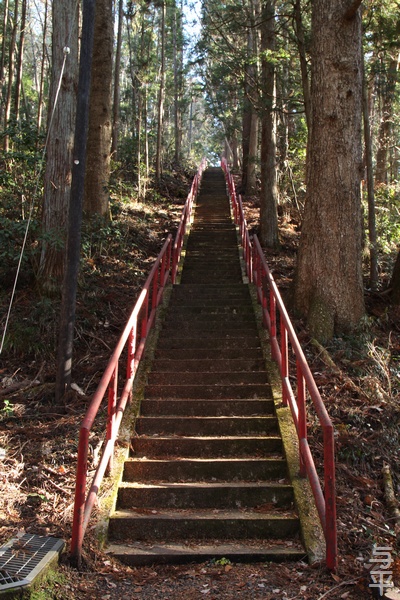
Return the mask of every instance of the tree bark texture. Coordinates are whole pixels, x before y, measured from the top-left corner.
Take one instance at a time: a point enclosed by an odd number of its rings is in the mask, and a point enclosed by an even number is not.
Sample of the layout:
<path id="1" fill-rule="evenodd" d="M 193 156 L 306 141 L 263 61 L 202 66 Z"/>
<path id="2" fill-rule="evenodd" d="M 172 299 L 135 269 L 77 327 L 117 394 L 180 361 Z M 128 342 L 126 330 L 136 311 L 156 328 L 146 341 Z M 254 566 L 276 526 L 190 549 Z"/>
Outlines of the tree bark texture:
<path id="1" fill-rule="evenodd" d="M 109 219 L 109 193 L 108 189 L 110 173 L 110 169 L 112 125 L 112 61 L 114 33 L 113 0 L 96 0 L 95 32 L 93 54 L 90 102 L 89 131 L 87 145 L 87 160 L 85 182 L 84 212 L 86 216 L 99 215 Z"/>
<path id="2" fill-rule="evenodd" d="M 258 149 L 258 140 L 259 118 L 255 106 L 255 101 L 258 94 L 257 87 L 257 65 L 254 59 L 257 55 L 258 51 L 257 42 L 257 33 L 254 27 L 249 27 L 247 34 L 247 49 L 249 61 L 245 68 L 245 93 L 248 99 L 245 105 L 245 110 L 249 112 L 245 117 L 243 135 L 247 137 L 246 143 L 247 161 L 243 160 L 243 167 L 246 171 L 242 184 L 242 188 L 243 194 L 255 194 L 257 189 L 256 168 Z M 251 15 L 251 23 L 255 25 L 256 13 L 256 8 L 252 2 L 250 7 Z"/>
<path id="3" fill-rule="evenodd" d="M 275 70 L 273 61 L 267 59 L 267 51 L 275 50 L 275 25 L 274 21 L 275 7 L 275 0 L 264 0 L 263 6 L 261 42 L 262 52 L 262 124 L 261 147 L 261 183 L 260 206 L 260 243 L 270 248 L 279 248 L 279 240 L 277 210 L 278 191 L 277 186 L 276 145 L 274 110 L 275 84 Z"/>
<path id="4" fill-rule="evenodd" d="M 20 31 L 20 35 L 18 47 L 18 53 L 16 71 L 15 93 L 14 98 L 14 115 L 17 122 L 19 121 L 20 111 L 20 105 L 22 89 L 23 60 L 25 40 L 26 15 L 27 9 L 27 0 L 22 0 L 21 17 Z"/>
<path id="5" fill-rule="evenodd" d="M 368 95 L 367 82 L 365 78 L 365 70 L 364 57 L 362 54 L 363 76 L 363 123 L 365 154 L 366 177 L 367 183 L 368 217 L 368 232 L 369 246 L 370 268 L 370 286 L 372 290 L 376 290 L 378 285 L 378 249 L 376 223 L 376 209 L 374 189 L 373 164 L 373 156 Z"/>
<path id="6" fill-rule="evenodd" d="M 111 153 L 116 161 L 117 159 L 119 128 L 119 115 L 120 93 L 120 77 L 121 55 L 123 21 L 123 0 L 119 0 L 118 9 L 118 25 L 117 40 L 115 60 L 114 75 L 113 111 L 112 141 L 111 148 Z"/>
<path id="7" fill-rule="evenodd" d="M 182 75 L 183 64 L 182 15 L 182 10 L 177 4 L 173 7 L 174 13 L 173 30 L 174 44 L 173 55 L 174 77 L 174 159 L 176 164 L 179 164 L 181 160 L 182 136 L 182 108 L 181 110 L 183 86 Z"/>
<path id="8" fill-rule="evenodd" d="M 299 54 L 304 105 L 306 122 L 309 132 L 311 129 L 311 102 L 310 87 L 308 71 L 307 57 L 303 22 L 302 17 L 301 0 L 296 0 L 294 6 L 294 17 L 293 22 Z"/>
<path id="9" fill-rule="evenodd" d="M 160 81 L 158 101 L 157 137 L 156 149 L 155 172 L 156 181 L 160 181 L 162 170 L 162 145 L 163 131 L 164 111 L 165 89 L 165 48 L 166 28 L 165 24 L 166 18 L 166 2 L 163 0 L 161 7 L 161 20 L 160 29 L 161 27 L 160 36 L 161 36 L 160 43 L 160 56 L 161 60 L 160 71 Z"/>
<path id="10" fill-rule="evenodd" d="M 12 93 L 14 77 L 15 55 L 17 33 L 19 14 L 19 0 L 15 0 L 14 5 L 14 11 L 12 29 L 9 50 L 8 80 L 5 104 L 4 127 L 6 133 L 4 136 L 3 147 L 5 152 L 9 152 L 9 135 L 7 131 L 11 115 Z"/>
<path id="11" fill-rule="evenodd" d="M 3 3 L 3 10 L 2 33 L 1 53 L 0 62 L 0 84 L 2 90 L 4 82 L 5 76 L 5 57 L 6 51 L 7 29 L 8 18 L 9 6 L 9 0 L 5 0 Z M 2 109 L 3 102 L 0 103 L 0 109 Z"/>
<path id="12" fill-rule="evenodd" d="M 37 115 L 37 132 L 38 134 L 37 147 L 39 147 L 39 135 L 41 131 L 42 120 L 43 106 L 44 87 L 45 77 L 46 53 L 47 24 L 48 6 L 48 0 L 45 0 L 44 9 L 43 25 L 42 40 L 42 51 L 40 71 L 39 88 L 38 106 Z"/>
<path id="13" fill-rule="evenodd" d="M 77 7 L 75 0 L 53 0 L 52 11 L 53 19 L 51 89 L 50 88 L 47 157 L 44 186 L 43 214 L 42 225 L 44 240 L 42 247 L 40 267 L 40 277 L 43 288 L 49 293 L 58 292 L 62 280 L 64 267 L 64 253 L 72 171 L 74 130 L 76 109 L 76 95 L 78 79 L 78 19 L 74 12 Z M 57 93 L 67 45 L 69 49 L 57 99 Z"/>
<path id="14" fill-rule="evenodd" d="M 73 162 L 71 188 L 71 196 L 68 220 L 68 229 L 65 272 L 64 276 L 60 317 L 60 327 L 57 360 L 56 389 L 56 402 L 60 401 L 71 384 L 71 376 L 75 323 L 77 286 L 79 269 L 81 245 L 81 231 L 86 159 L 86 149 L 88 130 L 91 71 L 94 31 L 95 0 L 83 0 L 83 12 L 77 100 L 76 119 L 74 137 Z"/>
<path id="15" fill-rule="evenodd" d="M 310 169 L 305 210 L 295 283 L 295 304 L 300 313 L 307 317 L 311 333 L 322 342 L 329 340 L 334 334 L 350 330 L 355 327 L 364 313 L 362 270 L 362 230 L 360 184 L 363 169 L 361 151 L 362 64 L 361 59 L 361 16 L 359 10 L 351 20 L 344 17 L 349 7 L 349 0 L 339 0 L 333 4 L 330 0 L 315 0 L 313 4 L 312 23 L 313 46 L 312 51 L 311 91 L 312 97 L 312 127 L 310 153 Z"/>
<path id="16" fill-rule="evenodd" d="M 399 63 L 399 55 L 390 61 L 389 69 L 386 79 L 386 83 L 383 100 L 382 114 L 378 137 L 378 148 L 376 158 L 375 184 L 388 184 L 388 161 L 389 149 L 391 142 L 392 136 L 395 93 Z"/>
<path id="17" fill-rule="evenodd" d="M 399 250 L 393 271 L 390 285 L 391 289 L 391 299 L 394 304 L 400 305 L 400 252 Z"/>
<path id="18" fill-rule="evenodd" d="M 251 117 L 252 117 L 250 100 L 248 98 L 247 93 L 246 72 L 245 75 L 245 86 L 243 103 L 242 124 L 242 173 L 241 190 L 242 194 L 246 194 L 247 188 L 247 182 L 249 158 L 249 145 L 251 126 Z"/>

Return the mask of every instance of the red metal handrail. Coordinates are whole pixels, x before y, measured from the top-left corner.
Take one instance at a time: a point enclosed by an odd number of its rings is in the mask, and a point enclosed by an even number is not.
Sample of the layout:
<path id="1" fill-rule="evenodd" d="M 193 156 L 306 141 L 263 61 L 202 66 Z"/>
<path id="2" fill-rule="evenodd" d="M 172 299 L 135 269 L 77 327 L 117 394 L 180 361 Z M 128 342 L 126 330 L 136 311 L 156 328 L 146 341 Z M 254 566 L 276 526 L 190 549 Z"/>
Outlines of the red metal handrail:
<path id="1" fill-rule="evenodd" d="M 256 287 L 258 300 L 262 307 L 263 323 L 270 333 L 271 357 L 278 363 L 282 384 L 282 399 L 285 406 L 289 405 L 299 441 L 299 453 L 300 475 L 309 479 L 326 542 L 326 564 L 329 569 L 335 570 L 337 566 L 337 536 L 336 513 L 334 435 L 333 426 L 317 387 L 278 289 L 267 263 L 257 236 L 251 241 L 247 229 L 241 198 L 237 198 L 232 177 L 225 159 L 222 159 L 221 164 L 225 174 L 234 217 L 239 227 L 248 276 Z M 311 400 L 318 418 L 323 434 L 324 458 L 324 490 L 321 485 L 307 437 L 307 414 L 306 403 L 307 393 Z M 295 373 L 290 373 L 289 350 L 295 358 Z M 291 378 L 297 382 L 293 389 Z M 277 318 L 279 318 L 279 327 L 277 327 Z"/>
<path id="2" fill-rule="evenodd" d="M 180 222 L 175 239 L 173 249 L 172 283 L 176 282 L 177 273 L 185 234 L 191 217 L 193 206 L 197 196 L 202 176 L 207 164 L 204 157 L 193 180 L 192 185 L 183 209 Z"/>
<path id="3" fill-rule="evenodd" d="M 184 236 L 206 163 L 204 158 L 194 179 L 183 210 L 179 228 L 173 245 L 171 233 L 167 238 L 151 270 L 106 368 L 92 399 L 80 428 L 79 438 L 75 495 L 71 543 L 71 559 L 78 564 L 80 564 L 83 539 L 98 492 L 105 473 L 112 469 L 114 446 L 125 409 L 132 396 L 132 386 L 145 346 L 148 334 L 154 322 L 157 308 L 161 301 L 165 287 L 170 277 L 174 282 L 179 261 Z M 89 439 L 92 426 L 105 396 L 108 398 L 108 413 L 105 443 L 102 455 L 94 475 L 89 491 L 86 497 Z M 122 353 L 126 350 L 126 375 L 118 400 L 119 376 L 119 369 Z"/>

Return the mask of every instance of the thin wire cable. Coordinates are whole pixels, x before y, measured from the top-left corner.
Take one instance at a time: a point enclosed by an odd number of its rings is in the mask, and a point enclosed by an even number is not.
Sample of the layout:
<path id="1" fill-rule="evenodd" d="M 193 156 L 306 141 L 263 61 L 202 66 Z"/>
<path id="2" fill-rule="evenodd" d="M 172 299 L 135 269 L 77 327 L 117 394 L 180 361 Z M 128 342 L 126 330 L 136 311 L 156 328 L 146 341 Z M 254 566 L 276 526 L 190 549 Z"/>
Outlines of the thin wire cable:
<path id="1" fill-rule="evenodd" d="M 11 295 L 2 337 L 0 348 L 0 354 L 2 353 L 14 299 L 26 245 L 30 226 L 32 219 L 34 204 L 37 195 L 39 184 L 39 180 L 41 176 L 45 159 L 56 108 L 57 106 L 67 59 L 70 52 L 69 46 L 78 11 L 78 4 L 79 0 L 77 0 L 75 5 L 74 18 L 72 22 L 68 38 L 67 44 L 63 49 L 64 56 L 59 78 L 53 106 L 51 114 L 46 138 L 40 162 L 33 195 L 31 200 L 29 212 L 22 245 Z"/>

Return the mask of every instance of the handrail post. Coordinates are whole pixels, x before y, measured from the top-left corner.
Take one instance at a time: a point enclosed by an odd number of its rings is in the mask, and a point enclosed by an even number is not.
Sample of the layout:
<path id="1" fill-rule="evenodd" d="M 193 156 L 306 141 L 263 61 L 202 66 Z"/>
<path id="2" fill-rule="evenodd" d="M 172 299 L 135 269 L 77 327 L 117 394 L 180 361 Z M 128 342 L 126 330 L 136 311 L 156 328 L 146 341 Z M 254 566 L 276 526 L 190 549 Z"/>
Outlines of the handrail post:
<path id="1" fill-rule="evenodd" d="M 334 456 L 334 438 L 332 425 L 324 427 L 324 479 L 325 487 L 324 491 L 326 512 L 325 532 L 326 542 L 326 562 L 329 569 L 335 571 L 337 567 L 337 534 L 336 511 L 335 467 Z"/>
<path id="2" fill-rule="evenodd" d="M 256 287 L 256 294 L 258 303 L 261 303 L 260 292 L 260 263 L 258 255 L 256 252 L 256 250 L 254 246 L 253 267 L 253 275 L 254 283 Z"/>
<path id="3" fill-rule="evenodd" d="M 136 351 L 137 331 L 137 322 L 135 322 L 132 327 L 129 334 L 128 343 L 127 371 L 126 376 L 128 380 L 132 378 L 134 374 L 135 370 L 135 355 Z"/>
<path id="4" fill-rule="evenodd" d="M 247 240 L 248 246 L 248 272 L 249 282 L 252 283 L 253 281 L 253 259 L 252 246 L 252 242 L 250 238 L 248 236 Z"/>
<path id="5" fill-rule="evenodd" d="M 267 318 L 268 310 L 268 303 L 267 296 L 266 292 L 264 288 L 264 280 L 266 277 L 266 275 L 262 273 L 262 266 L 259 260 L 258 259 L 259 271 L 259 276 L 261 296 L 260 298 L 261 306 L 262 306 L 263 322 L 265 327 L 268 327 L 268 322 Z"/>
<path id="6" fill-rule="evenodd" d="M 288 400 L 286 388 L 284 381 L 288 378 L 289 372 L 288 344 L 288 333 L 284 321 L 282 313 L 280 316 L 280 330 L 281 352 L 281 363 L 282 391 L 282 398 L 283 406 L 288 406 Z"/>
<path id="7" fill-rule="evenodd" d="M 306 391 L 305 382 L 299 360 L 296 357 L 297 385 L 297 396 L 298 418 L 298 434 L 299 440 L 307 439 L 307 428 L 306 405 Z M 301 445 L 299 445 L 300 449 L 299 458 L 299 468 L 301 477 L 306 477 L 306 468 L 301 449 Z"/>
<path id="8" fill-rule="evenodd" d="M 81 559 L 81 553 L 84 533 L 83 528 L 86 492 L 87 468 L 88 459 L 89 433 L 88 429 L 82 427 L 80 430 L 78 447 L 77 470 L 75 490 L 74 507 L 72 529 L 71 546 L 70 550 L 72 559 L 76 566 L 80 567 Z"/>
<path id="9" fill-rule="evenodd" d="M 157 305 L 157 301 L 159 285 L 160 271 L 160 266 L 158 266 L 158 268 L 154 276 L 153 281 L 152 293 L 151 306 L 151 311 L 155 309 Z"/>
<path id="10" fill-rule="evenodd" d="M 163 289 L 165 284 L 166 260 L 167 262 L 167 253 L 165 253 L 163 257 L 161 262 L 160 279 L 160 288 Z M 158 306 L 158 294 L 157 297 L 157 301 L 156 305 Z M 169 243 L 168 248 L 169 250 L 170 245 Z"/>
<path id="11" fill-rule="evenodd" d="M 118 362 L 111 377 L 108 389 L 108 412 L 107 425 L 106 440 L 109 441 L 114 439 L 115 429 L 115 423 L 117 400 L 118 376 Z M 113 467 L 113 453 L 112 451 L 107 465 L 106 472 L 107 477 L 112 473 Z"/>
<path id="12" fill-rule="evenodd" d="M 144 314 L 142 317 L 141 326 L 141 340 L 145 339 L 147 336 L 147 330 L 149 307 L 149 293 L 147 293 L 145 298 L 143 310 Z"/>

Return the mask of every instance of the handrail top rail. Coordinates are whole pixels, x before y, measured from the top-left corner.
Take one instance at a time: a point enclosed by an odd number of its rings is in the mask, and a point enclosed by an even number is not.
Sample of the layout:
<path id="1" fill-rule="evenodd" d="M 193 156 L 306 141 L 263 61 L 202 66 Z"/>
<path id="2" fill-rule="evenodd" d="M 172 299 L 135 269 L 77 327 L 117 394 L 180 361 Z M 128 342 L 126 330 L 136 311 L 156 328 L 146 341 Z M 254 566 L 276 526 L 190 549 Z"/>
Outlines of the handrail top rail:
<path id="1" fill-rule="evenodd" d="M 333 429 L 333 425 L 320 394 L 298 338 L 274 278 L 268 266 L 257 235 L 255 233 L 253 241 L 262 262 L 263 267 L 269 280 L 271 286 L 281 315 L 284 321 L 293 350 L 298 359 L 301 370 L 305 380 L 316 411 L 322 426 L 326 429 Z"/>
<path id="2" fill-rule="evenodd" d="M 122 333 L 108 362 L 106 368 L 94 393 L 80 428 L 81 430 L 86 429 L 90 431 L 99 408 L 107 389 L 109 383 L 129 335 L 131 329 L 141 309 L 148 294 L 153 277 L 159 266 L 162 259 L 165 254 L 173 236 L 169 233 L 166 239 L 149 274 Z"/>

